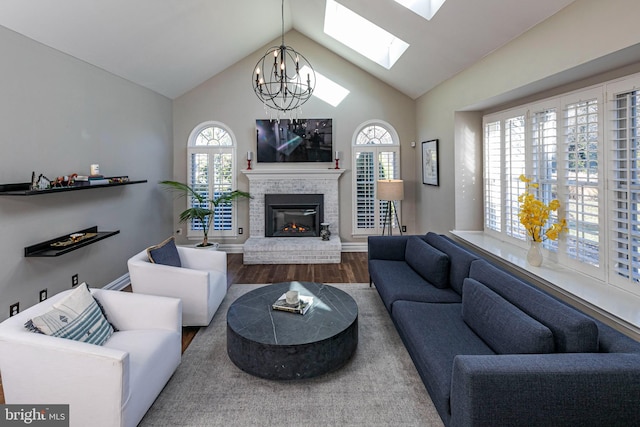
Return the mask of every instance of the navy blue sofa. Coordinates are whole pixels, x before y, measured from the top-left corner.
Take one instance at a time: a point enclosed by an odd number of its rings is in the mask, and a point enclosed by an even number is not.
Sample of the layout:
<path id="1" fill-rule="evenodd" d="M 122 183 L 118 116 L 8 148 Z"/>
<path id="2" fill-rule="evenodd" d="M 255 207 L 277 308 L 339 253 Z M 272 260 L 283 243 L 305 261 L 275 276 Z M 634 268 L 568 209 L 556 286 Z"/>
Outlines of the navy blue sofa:
<path id="1" fill-rule="evenodd" d="M 621 426 L 640 425 L 640 344 L 632 339 L 484 260 L 443 235 L 430 233 L 420 236 L 373 236 L 368 239 L 368 264 L 370 277 L 391 317 L 445 425 L 454 426 Z"/>

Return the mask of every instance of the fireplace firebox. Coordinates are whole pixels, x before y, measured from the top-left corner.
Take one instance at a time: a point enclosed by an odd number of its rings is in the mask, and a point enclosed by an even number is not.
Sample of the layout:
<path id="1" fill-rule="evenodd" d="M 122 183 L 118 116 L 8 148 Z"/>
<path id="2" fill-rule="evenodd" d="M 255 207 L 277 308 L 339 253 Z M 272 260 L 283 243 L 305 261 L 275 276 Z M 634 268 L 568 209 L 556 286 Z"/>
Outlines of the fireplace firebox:
<path id="1" fill-rule="evenodd" d="M 265 194 L 265 237 L 315 237 L 320 235 L 320 223 L 323 222 L 323 213 L 324 209 L 323 202 L 324 196 L 321 194 Z"/>

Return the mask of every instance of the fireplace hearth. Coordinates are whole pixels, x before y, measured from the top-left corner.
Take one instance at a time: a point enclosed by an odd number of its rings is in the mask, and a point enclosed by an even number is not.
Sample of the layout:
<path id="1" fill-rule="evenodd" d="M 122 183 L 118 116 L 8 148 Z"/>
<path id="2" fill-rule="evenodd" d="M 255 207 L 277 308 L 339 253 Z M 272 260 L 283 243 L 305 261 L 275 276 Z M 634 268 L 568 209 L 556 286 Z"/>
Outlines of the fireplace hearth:
<path id="1" fill-rule="evenodd" d="M 265 237 L 316 237 L 320 235 L 320 223 L 323 222 L 324 198 L 322 194 L 265 194 Z"/>

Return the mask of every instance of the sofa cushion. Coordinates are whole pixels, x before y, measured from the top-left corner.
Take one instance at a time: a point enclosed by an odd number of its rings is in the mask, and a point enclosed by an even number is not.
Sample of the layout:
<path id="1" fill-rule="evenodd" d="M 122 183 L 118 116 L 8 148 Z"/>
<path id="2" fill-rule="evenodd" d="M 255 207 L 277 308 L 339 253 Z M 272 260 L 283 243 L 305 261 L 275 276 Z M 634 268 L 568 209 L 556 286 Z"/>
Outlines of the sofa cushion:
<path id="1" fill-rule="evenodd" d="M 464 322 L 498 354 L 524 354 L 551 353 L 554 349 L 553 333 L 545 326 L 527 315 L 494 292 L 475 280 L 467 278 L 464 282 L 464 289 L 462 299 L 462 315 Z"/>
<path id="2" fill-rule="evenodd" d="M 153 263 L 178 267 L 182 267 L 181 262 L 173 236 L 159 244 L 148 248 L 147 252 L 150 262 Z"/>
<path id="3" fill-rule="evenodd" d="M 426 242 L 435 248 L 449 256 L 450 260 L 449 286 L 455 290 L 458 294 L 462 295 L 463 280 L 469 276 L 470 266 L 473 261 L 480 259 L 477 255 L 466 250 L 451 240 L 446 237 L 429 231 L 425 237 Z"/>
<path id="4" fill-rule="evenodd" d="M 545 293 L 483 260 L 472 263 L 470 271 L 470 277 L 480 282 L 495 292 L 527 314 L 550 329 L 553 333 L 555 344 L 555 351 L 568 353 L 583 352 L 598 352 L 598 328 L 594 320 Z"/>
<path id="5" fill-rule="evenodd" d="M 430 283 L 438 288 L 444 289 L 449 287 L 449 271 L 450 261 L 448 256 L 442 252 L 436 249 L 417 236 L 411 236 L 407 241 L 405 252 L 405 261 L 421 276 Z"/>
<path id="6" fill-rule="evenodd" d="M 369 260 L 368 267 L 370 276 L 385 306 L 389 312 L 392 312 L 394 302 L 400 300 L 404 300 L 439 303 L 459 303 L 462 297 L 450 288 L 443 289 L 437 288 L 429 283 L 417 273 L 404 261 L 378 260 Z"/>
<path id="7" fill-rule="evenodd" d="M 53 304 L 51 309 L 43 314 L 29 320 L 25 325 L 29 330 L 51 336 L 70 339 L 97 345 L 102 345 L 110 338 L 114 331 L 87 287 L 86 283 L 82 283 L 80 286 L 63 299 Z"/>

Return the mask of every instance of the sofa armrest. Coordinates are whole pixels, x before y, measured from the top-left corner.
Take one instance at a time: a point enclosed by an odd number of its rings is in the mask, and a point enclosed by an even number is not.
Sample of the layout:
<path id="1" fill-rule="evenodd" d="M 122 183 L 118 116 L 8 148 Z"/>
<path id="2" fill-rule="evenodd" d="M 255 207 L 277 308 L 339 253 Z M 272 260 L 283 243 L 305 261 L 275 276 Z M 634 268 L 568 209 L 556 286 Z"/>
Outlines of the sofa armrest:
<path id="1" fill-rule="evenodd" d="M 227 257 L 226 252 L 214 250 L 192 248 L 190 247 L 178 247 L 178 250 L 183 268 L 207 271 L 214 271 L 222 273 L 226 275 L 227 271 Z"/>
<path id="2" fill-rule="evenodd" d="M 180 299 L 174 298 L 101 289 L 91 289 L 93 295 L 102 305 L 109 321 L 120 330 L 161 329 L 165 329 L 181 333 L 182 321 L 182 303 Z"/>
<path id="3" fill-rule="evenodd" d="M 564 354 L 520 355 L 458 356 L 454 359 L 450 400 L 451 416 L 451 426 L 468 426 L 521 425 L 524 421 L 529 426 L 624 425 L 634 425 L 640 417 L 640 360 L 639 354 L 580 353 Z"/>
<path id="4" fill-rule="evenodd" d="M 39 334 L 14 328 L 0 332 L 0 367 L 6 403 L 25 404 L 36 402 L 45 402 L 51 404 L 68 404 L 73 401 L 72 414 L 80 408 L 87 407 L 93 408 L 93 416 L 110 425 L 121 425 L 122 406 L 128 394 L 129 355 L 124 351 L 66 339 Z M 95 405 L 96 400 L 102 404 Z"/>
<path id="5" fill-rule="evenodd" d="M 410 236 L 408 235 L 401 236 L 368 236 L 368 260 L 379 259 L 386 260 L 403 261 L 405 258 L 406 243 Z"/>

